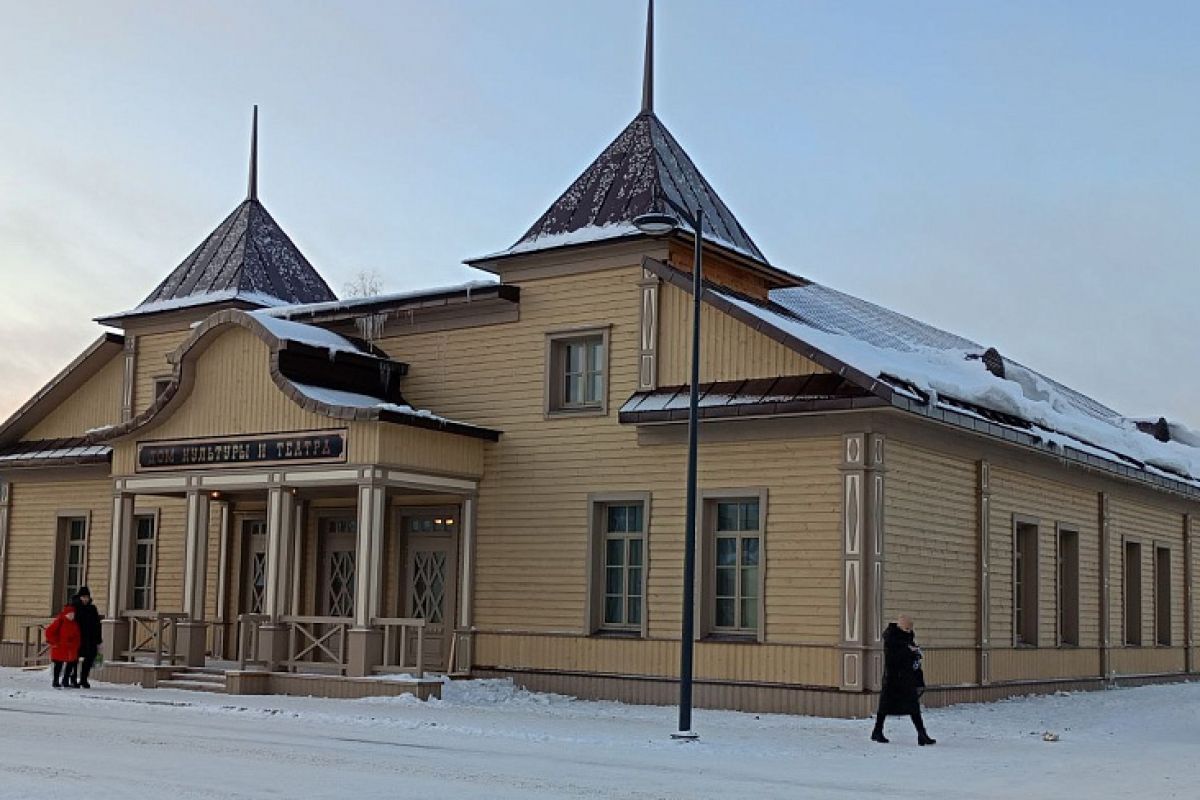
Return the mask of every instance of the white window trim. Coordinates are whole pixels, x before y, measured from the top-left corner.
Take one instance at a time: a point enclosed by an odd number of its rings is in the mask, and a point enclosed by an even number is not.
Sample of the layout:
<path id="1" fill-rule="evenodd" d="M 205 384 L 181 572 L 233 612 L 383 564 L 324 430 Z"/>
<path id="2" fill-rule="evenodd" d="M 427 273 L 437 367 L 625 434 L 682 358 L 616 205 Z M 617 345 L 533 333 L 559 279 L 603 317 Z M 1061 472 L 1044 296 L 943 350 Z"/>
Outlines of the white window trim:
<path id="1" fill-rule="evenodd" d="M 156 507 L 148 509 L 135 510 L 133 517 L 133 544 L 130 565 L 132 572 L 129 583 L 129 604 L 132 609 L 136 577 L 137 523 L 138 517 L 153 517 L 154 531 L 152 561 L 150 568 L 149 606 L 147 610 L 155 610 L 157 601 L 157 580 L 159 568 L 161 509 Z"/>
<path id="2" fill-rule="evenodd" d="M 56 511 L 54 533 L 55 551 L 52 563 L 52 571 L 50 609 L 50 616 L 57 615 L 62 608 L 64 601 L 60 598 L 66 587 L 66 578 L 69 531 L 69 520 L 82 518 L 84 522 L 84 532 L 81 580 L 80 586 L 88 586 L 88 564 L 90 556 L 90 545 L 92 530 L 91 519 L 92 511 L 88 509 L 60 509 Z"/>
<path id="3" fill-rule="evenodd" d="M 607 416 L 611 389 L 611 324 L 603 324 L 548 331 L 545 336 L 543 395 L 544 395 L 543 412 L 546 418 Z M 586 338 L 600 336 L 603 353 L 603 387 L 600 402 L 598 406 L 562 407 L 561 400 L 560 374 L 556 363 L 556 354 L 563 342 Z"/>
<path id="4" fill-rule="evenodd" d="M 768 521 L 769 517 L 768 492 L 767 487 L 747 487 L 735 489 L 718 489 L 702 490 L 698 499 L 697 517 L 695 617 L 696 621 L 695 638 L 735 642 L 765 642 L 767 625 L 766 606 L 768 567 Z M 720 500 L 757 499 L 759 503 L 759 528 L 758 625 L 755 631 L 738 632 L 712 629 L 715 597 L 715 505 Z"/>
<path id="5" fill-rule="evenodd" d="M 586 570 L 588 583 L 585 607 L 584 630 L 587 635 L 636 635 L 645 639 L 648 635 L 649 613 L 648 592 L 651 558 L 650 536 L 651 522 L 651 493 L 644 491 L 594 493 L 588 494 L 588 536 Z M 643 507 L 642 611 L 640 627 L 606 626 L 603 621 L 604 605 L 604 572 L 605 564 L 604 545 L 607 532 L 602 513 L 608 505 L 639 504 Z"/>

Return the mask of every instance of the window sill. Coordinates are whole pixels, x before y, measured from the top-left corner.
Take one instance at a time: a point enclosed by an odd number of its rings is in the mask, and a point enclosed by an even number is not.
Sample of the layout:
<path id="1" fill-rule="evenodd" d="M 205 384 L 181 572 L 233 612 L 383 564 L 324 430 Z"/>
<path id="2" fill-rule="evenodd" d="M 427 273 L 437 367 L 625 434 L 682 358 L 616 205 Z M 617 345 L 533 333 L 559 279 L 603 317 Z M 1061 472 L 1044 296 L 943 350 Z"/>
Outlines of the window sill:
<path id="1" fill-rule="evenodd" d="M 552 409 L 544 412 L 545 419 L 553 419 L 583 417 L 599 417 L 609 415 L 606 407 L 585 407 L 584 408 L 572 409 L 566 408 Z"/>
<path id="2" fill-rule="evenodd" d="M 589 636 L 599 638 L 622 639 L 639 639 L 643 638 L 641 630 L 611 629 L 600 628 L 594 631 Z"/>
<path id="3" fill-rule="evenodd" d="M 747 633 L 743 634 L 735 633 L 711 633 L 702 637 L 700 641 L 707 643 L 753 644 L 759 644 L 758 634 L 754 633 Z"/>

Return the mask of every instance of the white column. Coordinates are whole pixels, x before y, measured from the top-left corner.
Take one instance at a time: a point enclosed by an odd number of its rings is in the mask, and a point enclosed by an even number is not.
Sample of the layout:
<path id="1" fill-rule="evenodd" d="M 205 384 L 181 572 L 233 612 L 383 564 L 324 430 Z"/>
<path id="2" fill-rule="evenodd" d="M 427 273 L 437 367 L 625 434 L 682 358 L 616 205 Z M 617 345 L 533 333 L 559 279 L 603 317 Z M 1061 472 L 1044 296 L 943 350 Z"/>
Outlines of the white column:
<path id="1" fill-rule="evenodd" d="M 105 611 L 107 618 L 114 620 L 119 619 L 128 604 L 132 537 L 134 516 L 134 494 L 118 493 L 113 498 L 112 524 L 110 546 L 110 565 L 107 607 Z"/>
<path id="2" fill-rule="evenodd" d="M 301 613 L 300 608 L 301 602 L 300 597 L 302 580 L 301 576 L 303 555 L 302 548 L 305 518 L 305 503 L 291 495 L 293 500 L 292 515 L 293 522 L 292 543 L 289 551 L 292 566 L 291 573 L 291 580 L 290 605 L 287 613 L 296 615 Z"/>
<path id="3" fill-rule="evenodd" d="M 280 617 L 286 614 L 289 595 L 292 534 L 292 519 L 294 508 L 294 501 L 290 491 L 283 487 L 272 487 L 268 495 L 268 540 L 265 611 L 270 617 L 272 623 L 277 623 Z"/>
<path id="4" fill-rule="evenodd" d="M 364 484 L 359 487 L 357 537 L 355 612 L 355 628 L 368 628 L 372 618 L 379 616 L 381 607 L 383 537 L 386 509 L 386 491 L 384 487 L 371 484 Z"/>
<path id="5" fill-rule="evenodd" d="M 463 500 L 460 523 L 461 539 L 461 554 L 459 618 L 459 627 L 465 630 L 471 627 L 474 568 L 474 553 L 476 498 L 468 497 Z"/>
<path id="6" fill-rule="evenodd" d="M 216 611 L 217 622 L 226 622 L 227 606 L 229 558 L 228 558 L 230 514 L 231 514 L 229 502 L 220 502 L 216 504 L 219 523 L 219 542 Z"/>
<path id="7" fill-rule="evenodd" d="M 184 609 L 193 621 L 203 621 L 205 617 L 205 601 L 207 570 L 209 514 L 209 497 L 207 493 L 192 490 L 187 496 L 187 511 L 185 533 Z"/>

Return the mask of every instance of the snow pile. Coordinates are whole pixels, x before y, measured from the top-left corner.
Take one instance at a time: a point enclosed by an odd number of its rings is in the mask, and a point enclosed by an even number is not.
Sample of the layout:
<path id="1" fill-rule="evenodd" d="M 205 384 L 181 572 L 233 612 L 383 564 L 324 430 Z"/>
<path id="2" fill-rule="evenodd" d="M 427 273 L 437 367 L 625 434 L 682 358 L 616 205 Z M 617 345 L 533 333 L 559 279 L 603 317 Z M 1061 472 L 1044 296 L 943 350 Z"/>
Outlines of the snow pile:
<path id="1" fill-rule="evenodd" d="M 1004 358 L 1004 378 L 990 372 L 984 362 L 982 346 L 866 302 L 814 285 L 771 291 L 769 307 L 709 288 L 714 294 L 780 330 L 873 377 L 889 382 L 899 379 L 926 394 L 931 404 L 940 405 L 941 396 L 1026 420 L 1041 430 L 1034 433 L 1052 444 L 1069 446 L 1120 463 L 1115 453 L 1200 485 L 1200 436 L 1179 425 L 1172 427 L 1182 441 L 1161 442 L 1137 428 L 1136 422 L 1013 361 Z M 943 405 L 961 413 L 960 407 Z"/>
<path id="2" fill-rule="evenodd" d="M 437 415 L 427 410 L 417 409 L 411 406 L 391 403 L 369 395 L 307 384 L 291 381 L 292 385 L 303 395 L 318 402 L 329 405 L 385 411 L 447 423 L 465 425 Z"/>
<path id="3" fill-rule="evenodd" d="M 279 318 L 258 312 L 250 312 L 256 321 L 278 338 L 325 349 L 331 352 L 348 352 L 368 356 L 346 338 L 318 326 L 305 324 Z"/>

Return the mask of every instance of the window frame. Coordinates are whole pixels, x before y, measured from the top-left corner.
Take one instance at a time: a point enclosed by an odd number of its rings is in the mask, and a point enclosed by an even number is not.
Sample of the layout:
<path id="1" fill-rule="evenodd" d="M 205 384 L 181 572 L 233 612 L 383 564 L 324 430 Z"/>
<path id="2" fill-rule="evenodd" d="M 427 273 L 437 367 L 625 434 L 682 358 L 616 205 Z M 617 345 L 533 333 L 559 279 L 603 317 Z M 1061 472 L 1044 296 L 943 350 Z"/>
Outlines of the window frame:
<path id="1" fill-rule="evenodd" d="M 545 357 L 543 391 L 544 397 L 543 410 L 545 417 L 607 416 L 611 383 L 611 324 L 586 326 L 550 331 L 545 334 Z M 565 353 L 567 344 L 599 337 L 602 351 L 601 395 L 597 403 L 566 405 L 563 400 L 566 371 Z"/>
<path id="2" fill-rule="evenodd" d="M 1143 611 L 1143 575 L 1144 565 L 1143 542 L 1139 537 L 1122 537 L 1121 551 L 1122 559 L 1122 647 L 1144 647 L 1145 633 L 1142 619 Z M 1129 590 L 1129 547 L 1136 547 L 1138 556 L 1137 571 L 1138 592 L 1136 598 L 1136 614 L 1130 615 L 1130 606 L 1131 594 Z M 1131 641 L 1130 621 L 1131 617 L 1137 621 L 1137 641 Z"/>
<path id="3" fill-rule="evenodd" d="M 1080 603 L 1081 599 L 1080 584 L 1080 534 L 1079 527 L 1073 524 L 1058 522 L 1056 528 L 1056 566 L 1055 570 L 1056 592 L 1056 646 L 1072 648 L 1080 646 Z M 1063 542 L 1066 537 L 1072 537 L 1074 544 L 1074 574 L 1070 576 L 1069 586 L 1063 586 Z M 1064 593 L 1072 589 L 1074 596 L 1071 600 L 1070 608 L 1073 612 L 1072 628 L 1073 636 L 1070 642 L 1064 635 L 1064 612 L 1069 609 L 1064 600 Z"/>
<path id="4" fill-rule="evenodd" d="M 1172 600 L 1172 549 L 1169 544 L 1155 541 L 1153 545 L 1154 549 L 1154 611 L 1155 647 L 1172 647 L 1173 643 L 1171 604 Z M 1166 558 L 1166 576 L 1165 597 L 1160 593 L 1163 588 L 1162 580 L 1164 576 L 1160 574 L 1161 558 L 1165 552 Z M 1164 621 L 1165 623 L 1165 642 L 1164 639 Z"/>
<path id="5" fill-rule="evenodd" d="M 91 510 L 83 509 L 61 509 L 56 511 L 55 518 L 54 556 L 52 566 L 52 574 L 50 604 L 50 616 L 56 615 L 70 598 L 62 599 L 67 592 L 67 587 L 70 550 L 70 525 L 72 521 L 83 519 L 83 544 L 81 549 L 80 578 L 79 587 L 88 585 L 88 572 L 89 550 L 91 535 Z"/>
<path id="6" fill-rule="evenodd" d="M 170 374 L 165 376 L 155 376 L 153 379 L 153 397 L 151 402 L 157 401 L 162 395 L 173 379 Z"/>
<path id="7" fill-rule="evenodd" d="M 585 612 L 585 628 L 588 635 L 648 637 L 649 612 L 648 605 L 648 589 L 651 558 L 650 537 L 651 515 L 651 493 L 647 491 L 592 493 L 588 495 L 588 540 L 587 573 L 589 582 Z M 635 625 L 608 624 L 604 622 L 606 576 L 607 508 L 620 505 L 642 505 L 642 573 L 641 588 L 642 606 L 640 623 Z"/>
<path id="8" fill-rule="evenodd" d="M 1012 641 L 1015 648 L 1038 648 L 1040 640 L 1040 530 L 1041 526 L 1039 518 L 1015 513 L 1012 518 L 1012 548 L 1011 552 L 1012 566 Z M 1018 560 L 1018 553 L 1022 550 L 1020 541 L 1023 529 L 1030 531 L 1033 545 L 1032 559 L 1023 552 Z M 1028 576 L 1022 576 L 1021 572 L 1023 564 L 1033 573 Z"/>
<path id="9" fill-rule="evenodd" d="M 160 532 L 161 510 L 157 508 L 143 510 L 135 510 L 133 517 L 133 524 L 131 558 L 130 566 L 131 572 L 129 584 L 129 608 L 135 610 L 155 610 L 156 602 L 156 584 L 159 550 L 158 546 Z M 138 521 L 144 518 L 152 519 L 153 533 L 150 563 L 148 567 L 149 573 L 149 584 L 147 588 L 149 595 L 148 606 L 143 609 L 138 607 L 136 603 L 137 583 L 137 553 L 139 544 L 138 531 Z"/>
<path id="10" fill-rule="evenodd" d="M 762 643 L 766 640 L 766 598 L 768 546 L 768 491 L 766 487 L 748 487 L 737 489 L 719 489 L 702 491 L 698 500 L 697 518 L 699 522 L 696 564 L 698 570 L 695 615 L 699 623 L 696 627 L 696 638 L 717 641 Z M 757 534 L 759 542 L 758 548 L 757 625 L 754 629 L 744 628 L 732 629 L 715 627 L 717 508 L 719 502 L 757 500 L 759 508 L 759 514 Z M 736 603 L 740 606 L 742 596 L 739 592 Z M 748 532 L 738 531 L 738 539 Z"/>

